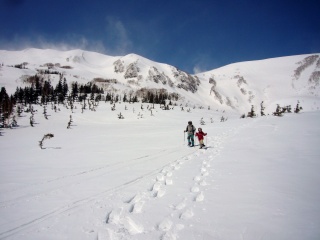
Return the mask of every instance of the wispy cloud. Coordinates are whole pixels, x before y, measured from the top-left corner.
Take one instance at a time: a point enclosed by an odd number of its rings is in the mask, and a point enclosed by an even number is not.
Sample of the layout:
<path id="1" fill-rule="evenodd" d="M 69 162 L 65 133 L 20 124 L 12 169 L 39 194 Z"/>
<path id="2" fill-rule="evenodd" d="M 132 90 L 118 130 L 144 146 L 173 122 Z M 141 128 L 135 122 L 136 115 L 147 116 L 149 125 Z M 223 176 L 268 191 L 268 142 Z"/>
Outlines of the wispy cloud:
<path id="1" fill-rule="evenodd" d="M 216 59 L 209 55 L 205 53 L 198 53 L 196 58 L 194 59 L 193 72 L 195 74 L 196 74 L 212 70 L 221 66 L 221 65 Z"/>
<path id="2" fill-rule="evenodd" d="M 193 68 L 193 73 L 196 74 L 206 71 L 206 69 L 203 69 L 202 66 L 198 65 L 195 65 Z"/>
<path id="3" fill-rule="evenodd" d="M 102 39 L 93 39 L 78 35 L 74 34 L 69 34 L 61 36 L 58 38 L 53 39 L 45 35 L 32 32 L 27 35 L 23 35 L 17 34 L 9 41 L 8 40 L 0 39 L 0 49 L 11 50 L 20 50 L 29 48 L 52 49 L 66 51 L 66 50 L 79 49 L 93 51 L 105 54 L 112 55 L 123 55 L 127 54 L 132 51 L 133 44 L 128 35 L 128 31 L 125 26 L 123 22 L 113 17 L 108 17 L 106 22 L 105 33 L 105 37 Z"/>
<path id="4" fill-rule="evenodd" d="M 200 59 L 202 60 L 198 59 L 196 63 L 193 67 L 193 74 L 196 74 L 201 73 L 212 69 L 214 69 L 207 66 L 211 65 L 209 63 L 209 59 L 205 58 Z"/>
<path id="5" fill-rule="evenodd" d="M 121 55 L 128 53 L 132 48 L 132 42 L 128 36 L 128 32 L 123 22 L 113 17 L 108 17 L 107 20 L 106 33 L 107 37 L 106 42 L 107 40 L 107 47 L 109 52 L 110 50 L 112 54 Z"/>
<path id="6" fill-rule="evenodd" d="M 5 41 L 0 39 L 0 49 L 11 50 L 20 50 L 29 48 L 52 49 L 66 51 L 66 50 L 79 49 L 93 51 L 101 53 L 105 53 L 107 51 L 102 41 L 97 41 L 89 40 L 82 36 L 72 36 L 70 35 L 65 37 L 63 41 L 58 41 L 48 40 L 45 36 L 33 34 L 33 38 L 17 35 L 10 41 Z"/>

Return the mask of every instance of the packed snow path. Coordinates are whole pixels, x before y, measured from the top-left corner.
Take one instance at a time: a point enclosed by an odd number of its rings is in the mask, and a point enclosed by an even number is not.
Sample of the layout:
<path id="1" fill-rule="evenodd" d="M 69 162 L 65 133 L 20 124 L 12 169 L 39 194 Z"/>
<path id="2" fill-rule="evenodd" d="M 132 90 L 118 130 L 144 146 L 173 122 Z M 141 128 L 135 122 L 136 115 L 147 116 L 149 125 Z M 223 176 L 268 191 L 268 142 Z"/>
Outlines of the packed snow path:
<path id="1" fill-rule="evenodd" d="M 109 125 L 97 114 L 74 115 L 75 125 L 71 131 L 65 130 L 65 124 L 60 128 L 66 116 L 51 114 L 55 121 L 49 129 L 56 134 L 54 139 L 48 140 L 45 150 L 40 150 L 36 143 L 46 132 L 38 127 L 32 129 L 25 124 L 25 128 L 7 131 L 1 139 L 1 151 L 5 157 L 1 159 L 0 239 L 185 239 L 316 239 L 320 234 L 319 226 L 320 220 L 319 166 L 320 152 L 318 147 L 320 141 L 319 112 L 297 115 L 289 115 L 282 118 L 269 117 L 252 119 L 231 119 L 223 123 L 217 122 L 203 126 L 204 131 L 208 132 L 207 149 L 188 148 L 181 137 L 187 121 L 195 115 L 173 112 L 159 112 L 157 118 L 144 120 L 143 124 L 134 120 L 125 125 L 117 119 Z M 39 117 L 39 125 L 49 124 Z M 124 141 L 123 136 L 129 137 Z"/>

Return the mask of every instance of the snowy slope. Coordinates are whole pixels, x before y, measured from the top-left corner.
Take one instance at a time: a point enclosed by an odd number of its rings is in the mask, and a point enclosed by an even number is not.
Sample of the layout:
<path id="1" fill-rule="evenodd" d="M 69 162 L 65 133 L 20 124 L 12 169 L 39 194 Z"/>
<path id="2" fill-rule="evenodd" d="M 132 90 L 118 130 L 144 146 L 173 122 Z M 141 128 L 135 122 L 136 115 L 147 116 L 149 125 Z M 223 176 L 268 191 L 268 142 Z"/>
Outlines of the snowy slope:
<path id="1" fill-rule="evenodd" d="M 76 81 L 82 83 L 86 83 L 92 80 L 96 77 L 103 77 L 103 69 L 107 66 L 111 65 L 118 58 L 114 57 L 111 57 L 96 53 L 88 52 L 80 50 L 64 51 L 60 51 L 48 49 L 47 50 L 31 49 L 27 49 L 23 51 L 0 51 L 1 60 L 0 61 L 3 65 L 1 73 L 1 80 L 0 84 L 6 87 L 8 92 L 14 91 L 17 86 L 21 87 L 22 81 L 21 76 L 27 75 L 32 76 L 38 73 L 37 69 L 48 69 L 47 64 L 59 65 L 54 67 L 53 69 L 57 70 L 65 75 L 69 83 Z M 20 69 L 9 67 L 8 66 L 24 63 L 27 63 L 26 68 L 28 69 Z M 57 84 L 59 77 L 52 74 L 47 76 L 45 76 L 51 80 L 53 84 Z M 65 68 L 66 66 L 71 67 L 71 69 Z M 15 71 L 15 75 L 11 75 Z"/>
<path id="2" fill-rule="evenodd" d="M 263 100 L 266 107 L 274 107 L 278 103 L 285 106 L 295 104 L 298 99 L 309 102 L 307 105 L 314 105 L 311 110 L 319 109 L 320 79 L 320 54 L 314 54 L 312 55 L 304 55 L 276 58 L 257 61 L 246 62 L 231 64 L 224 67 L 203 73 L 198 74 L 198 77 L 207 80 L 207 89 L 215 90 L 221 95 L 221 99 L 217 98 L 212 90 L 211 95 L 217 102 L 221 101 L 222 103 L 241 110 L 250 109 L 250 105 L 258 107 Z"/>
<path id="3" fill-rule="evenodd" d="M 1 71 L 0 82 L 1 86 L 5 86 L 8 92 L 12 92 L 23 83 L 21 76 L 29 75 L 30 76 L 37 74 L 39 70 L 48 69 L 48 64 L 52 65 L 51 69 L 63 74 L 69 84 L 75 81 L 85 84 L 97 78 L 102 79 L 101 85 L 107 90 L 112 90 L 116 89 L 121 91 L 139 89 L 144 87 L 153 88 L 163 88 L 169 90 L 169 92 L 186 92 L 180 87 L 189 88 L 189 81 L 195 81 L 196 78 L 173 67 L 166 64 L 157 63 L 137 55 L 131 54 L 121 57 L 113 57 L 91 52 L 79 50 L 65 51 L 32 49 L 28 49 L 23 51 L 0 51 L 0 61 L 3 65 Z M 59 77 L 52 74 L 48 74 L 44 76 L 50 79 L 54 85 L 58 83 Z M 26 62 L 25 69 L 12 69 L 12 66 Z M 118 83 L 110 87 L 108 83 L 103 83 L 103 80 L 117 80 Z"/>
<path id="4" fill-rule="evenodd" d="M 288 114 L 281 118 L 271 116 L 240 120 L 238 114 L 197 108 L 188 113 L 177 108 L 164 112 L 157 105 L 152 117 L 144 104 L 144 110 L 139 109 L 141 104 L 127 104 L 127 111 L 124 103 L 118 104 L 115 112 L 111 111 L 110 104 L 101 102 L 95 112 L 88 110 L 81 114 L 80 106 L 72 112 L 61 105 L 58 113 L 48 107 L 48 121 L 42 114 L 43 108 L 36 105 L 35 128 L 29 125 L 29 112 L 18 118 L 19 128 L 2 130 L 0 138 L 0 239 L 89 239 L 187 239 L 245 239 L 249 240 L 264 239 L 317 240 L 320 235 L 320 193 L 319 189 L 320 179 L 318 172 L 320 155 L 319 146 L 320 138 L 319 111 L 296 114 Z M 189 119 L 198 127 L 201 116 L 207 124 L 201 127 L 209 134 L 205 140 L 208 149 L 188 148 L 183 131 Z M 44 149 L 40 149 L 38 142 L 46 133 L 53 133 L 54 137 L 44 142 Z M 72 129 L 66 129 L 70 113 L 73 117 Z M 224 113 L 229 117 L 225 123 L 219 121 Z M 123 113 L 125 119 L 116 119 L 119 112 Z"/>
<path id="5" fill-rule="evenodd" d="M 319 54 L 296 56 L 233 64 L 194 76 L 168 65 L 154 62 L 134 54 L 115 57 L 80 50 L 66 51 L 28 49 L 19 52 L 0 51 L 0 87 L 5 86 L 9 93 L 13 93 L 16 87 L 24 85 L 23 79 L 47 68 L 63 73 L 69 83 L 76 81 L 83 84 L 94 80 L 119 93 L 144 87 L 161 89 L 179 93 L 182 97 L 178 104 L 188 105 L 190 112 L 182 111 L 179 105 L 165 112 L 158 104 L 150 111 L 151 105 L 138 103 L 116 103 L 116 110 L 112 112 L 110 102 L 100 102 L 95 111 L 86 110 L 82 113 L 80 104 L 76 102 L 73 111 L 60 104 L 56 113 L 51 104 L 47 106 L 48 121 L 43 115 L 44 107 L 35 104 L 34 127 L 29 126 L 30 112 L 24 112 L 16 119 L 19 126 L 11 129 L 0 129 L 0 239 L 28 239 L 33 240 L 66 239 L 111 240 L 124 239 L 202 239 L 249 240 L 264 239 L 317 240 L 320 235 L 320 192 L 318 188 L 320 181 L 318 170 L 320 166 L 319 83 Z M 281 118 L 271 116 L 240 119 L 240 114 L 250 110 L 251 105 L 258 107 L 263 100 L 268 114 L 274 111 L 276 104 L 295 105 L 298 99 L 304 110 L 299 114 L 286 114 Z M 196 127 L 201 126 L 208 135 L 205 140 L 208 149 L 188 148 L 184 130 L 189 119 L 193 121 Z M 45 77 L 55 85 L 58 81 L 58 75 L 46 73 Z M 54 134 L 53 138 L 44 140 L 44 149 L 40 149 L 39 142 L 48 133 Z M 25 68 L 20 69 L 11 66 L 25 62 Z M 71 115 L 73 120 L 70 130 L 66 128 Z M 113 79 L 117 80 L 114 85 L 107 82 Z M 121 112 L 125 119 L 117 119 Z M 199 125 L 201 117 L 206 125 Z M 222 116 L 229 120 L 220 122 Z"/>
<path id="6" fill-rule="evenodd" d="M 115 91 L 120 94 L 133 90 L 144 88 L 166 89 L 169 93 L 173 92 L 178 93 L 183 101 L 187 103 L 208 106 L 218 109 L 232 109 L 241 113 L 245 113 L 251 109 L 251 104 L 259 110 L 260 104 L 264 100 L 267 113 L 273 113 L 277 104 L 294 106 L 299 101 L 312 108 L 304 110 L 311 111 L 319 109 L 320 77 L 320 54 L 312 54 L 286 57 L 231 64 L 221 68 L 195 75 L 189 74 L 169 65 L 155 62 L 135 54 L 131 54 L 124 56 L 109 56 L 97 53 L 80 50 L 64 51 L 32 49 L 27 49 L 23 51 L 0 51 L 0 64 L 4 64 L 0 70 L 0 86 L 5 86 L 8 93 L 13 93 L 17 86 L 24 86 L 23 79 L 36 74 L 41 70 L 48 69 L 48 64 L 52 65 L 51 69 L 63 74 L 69 84 L 76 81 L 83 84 L 93 81 L 108 91 Z M 54 74 L 43 74 L 44 79 L 50 79 L 54 87 L 58 82 L 59 76 Z M 12 66 L 26 62 L 25 69 L 12 68 Z"/>

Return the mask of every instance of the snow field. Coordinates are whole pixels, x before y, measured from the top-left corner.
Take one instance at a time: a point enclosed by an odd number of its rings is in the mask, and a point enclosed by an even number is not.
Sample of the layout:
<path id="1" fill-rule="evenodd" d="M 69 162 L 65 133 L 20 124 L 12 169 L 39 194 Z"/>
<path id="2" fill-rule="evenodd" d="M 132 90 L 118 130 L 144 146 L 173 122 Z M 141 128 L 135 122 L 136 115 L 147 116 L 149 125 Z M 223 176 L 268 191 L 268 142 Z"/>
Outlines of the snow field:
<path id="1" fill-rule="evenodd" d="M 155 182 L 150 190 L 148 190 L 142 194 L 139 194 L 132 199 L 136 200 L 138 195 L 140 200 L 139 202 L 134 202 L 132 207 L 128 209 L 135 209 L 138 203 L 143 203 L 148 214 L 155 211 L 152 225 L 145 229 L 144 235 L 137 236 L 137 239 L 150 238 L 175 239 L 177 238 L 179 229 L 183 229 L 184 225 L 183 221 L 186 220 L 191 219 L 194 215 L 192 207 L 193 202 L 198 202 L 203 201 L 204 197 L 203 191 L 199 193 L 200 184 L 194 179 L 201 178 L 203 181 L 205 177 L 200 170 L 205 168 L 201 165 L 201 161 L 198 163 L 200 171 L 197 171 L 194 178 L 183 179 L 183 175 L 187 175 L 185 171 L 190 172 L 189 168 L 195 166 L 188 163 L 196 160 L 199 155 L 196 152 L 186 157 L 178 160 L 162 169 L 161 172 L 156 175 Z M 119 238 L 123 236 L 123 232 L 129 232 L 134 233 L 132 228 L 127 229 L 128 226 L 121 222 L 110 227 L 116 227 L 117 230 L 114 230 L 112 235 L 120 234 Z M 164 213 L 162 208 L 160 213 L 153 206 L 166 205 Z M 174 178 L 173 183 L 168 186 L 167 185 L 168 176 Z M 176 193 L 182 200 L 177 203 L 175 199 L 172 202 L 170 199 L 175 198 Z M 176 190 L 175 185 L 182 186 L 187 185 Z M 140 207 L 139 213 L 143 213 L 143 211 Z M 111 212 L 111 214 L 117 211 L 117 209 Z M 124 214 L 123 219 L 128 218 Z M 178 221 L 182 223 L 173 224 Z M 129 211 L 127 214 L 133 213 Z M 139 229 L 143 229 L 142 225 Z M 143 199 L 140 198 L 144 195 Z M 198 177 L 197 173 L 200 174 Z"/>
<path id="2" fill-rule="evenodd" d="M 39 107 L 35 117 L 36 127 L 30 128 L 27 116 L 18 119 L 20 129 L 6 130 L 0 139 L 2 156 L 1 160 L 0 211 L 0 239 L 190 239 L 317 239 L 320 211 L 318 204 L 320 197 L 318 189 L 320 178 L 318 173 L 320 153 L 318 147 L 320 141 L 319 112 L 286 115 L 282 118 L 268 117 L 252 119 L 239 119 L 238 115 L 228 114 L 228 121 L 220 123 L 221 112 L 195 109 L 190 114 L 177 109 L 169 111 L 156 110 L 153 118 L 144 110 L 145 117 L 138 119 L 132 108 L 138 109 L 140 104 L 130 105 L 127 113 L 123 112 L 125 119 L 118 120 L 115 113 L 110 110 L 110 104 L 101 103 L 95 112 L 74 110 L 72 129 L 66 129 L 70 111 L 63 108 L 57 114 L 48 108 L 49 120 L 45 120 Z M 202 127 L 207 134 L 207 149 L 188 148 L 183 138 L 183 132 L 188 120 L 192 120 L 197 128 L 201 116 L 208 123 Z M 48 132 L 55 134 L 54 138 L 45 141 L 43 150 L 36 144 Z M 124 111 L 123 103 L 117 107 L 117 111 Z M 215 123 L 210 123 L 209 118 L 214 117 Z"/>
<path id="3" fill-rule="evenodd" d="M 129 120 L 132 124 L 124 131 L 118 129 L 123 127 L 115 115 L 104 118 L 97 113 L 86 112 L 82 115 L 79 108 L 73 116 L 73 122 L 72 129 L 67 130 L 64 122 L 68 120 L 70 113 L 61 107 L 61 112 L 55 113 L 48 107 L 49 120 L 45 120 L 41 113 L 43 109 L 39 108 L 35 115 L 35 119 L 37 123 L 35 128 L 28 127 L 28 118 L 25 112 L 23 117 L 18 119 L 21 128 L 3 132 L 4 137 L 0 140 L 9 140 L 2 142 L 4 157 L 1 162 L 6 171 L 2 171 L 1 198 L 1 203 L 4 215 L 9 216 L 16 220 L 12 221 L 3 220 L 2 228 L 10 230 L 3 232 L 3 236 L 11 234 L 10 227 L 21 222 L 21 226 L 28 225 L 34 222 L 38 214 L 41 221 L 55 212 L 62 212 L 71 205 L 75 205 L 90 201 L 95 194 L 111 192 L 140 180 L 148 175 L 145 171 L 152 171 L 148 174 L 153 174 L 155 166 L 143 166 L 149 161 L 158 166 L 163 166 L 162 158 L 167 156 L 172 157 L 182 154 L 178 150 L 186 150 L 182 144 L 182 134 L 178 145 L 173 141 L 169 142 L 174 148 L 167 146 L 165 150 L 161 145 L 165 141 L 160 141 L 156 148 L 149 144 L 145 148 L 143 139 L 137 137 L 142 130 L 155 128 L 151 123 L 150 127 L 137 121 L 146 120 L 133 118 Z M 44 143 L 45 150 L 41 150 L 37 144 L 44 134 L 50 132 L 54 133 L 55 137 Z M 110 175 L 119 177 L 119 170 L 135 171 L 136 176 L 120 174 L 119 186 L 115 180 L 110 182 Z M 108 104 L 104 105 L 105 111 L 100 110 L 102 115 L 111 113 Z M 153 193 L 158 197 L 162 197 L 165 193 L 161 188 Z M 11 209 L 20 209 L 21 215 L 10 215 Z M 128 151 L 121 151 L 117 145 L 118 141 Z M 15 146 L 10 142 L 10 138 L 19 147 L 21 151 L 15 151 Z M 121 143 L 123 136 L 130 136 L 125 144 Z M 166 178 L 166 185 L 172 184 L 172 179 Z M 162 126 L 158 124 L 159 131 L 158 138 L 163 130 Z M 113 152 L 105 150 L 111 144 Z M 101 132 L 101 126 L 106 127 L 106 131 Z M 130 169 L 131 164 L 135 165 L 136 170 Z M 134 211 L 140 211 L 137 203 Z M 99 145 L 99 138 L 105 142 Z M 53 202 L 59 198 L 58 205 Z M 112 130 L 109 125 L 112 118 Z M 150 133 L 150 140 L 155 139 Z M 38 208 L 33 208 L 36 201 Z M 90 130 L 82 131 L 89 126 Z M 167 135 L 163 135 L 163 139 L 167 139 Z M 181 133 L 185 126 L 179 129 Z M 148 132 L 143 136 L 148 138 Z M 81 186 L 81 191 L 75 190 Z M 20 232 L 24 227 L 18 227 Z M 115 134 L 110 132 L 117 129 Z M 167 172 L 168 177 L 173 173 Z M 140 154 L 141 148 L 145 152 Z M 106 185 L 110 187 L 105 191 Z M 162 182 L 162 176 L 158 174 Z M 104 182 L 105 177 L 109 181 Z M 28 213 L 23 209 L 29 209 Z M 117 128 L 113 127 L 120 123 Z M 50 212 L 50 208 L 55 209 Z"/>

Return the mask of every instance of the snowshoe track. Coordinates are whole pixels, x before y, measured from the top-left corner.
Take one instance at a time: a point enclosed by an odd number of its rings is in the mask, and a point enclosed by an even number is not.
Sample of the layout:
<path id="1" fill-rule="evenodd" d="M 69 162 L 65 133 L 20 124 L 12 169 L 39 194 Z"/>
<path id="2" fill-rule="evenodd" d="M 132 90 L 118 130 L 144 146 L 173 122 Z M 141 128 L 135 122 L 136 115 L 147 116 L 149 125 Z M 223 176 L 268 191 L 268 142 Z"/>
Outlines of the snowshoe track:
<path id="1" fill-rule="evenodd" d="M 138 193 L 132 198 L 135 199 L 137 195 L 142 196 L 134 205 L 132 209 L 136 209 L 136 204 L 138 204 L 138 211 L 128 211 L 123 214 L 122 218 L 124 219 L 128 217 L 137 225 L 142 229 L 144 234 L 139 235 L 140 231 L 132 231 L 129 226 L 121 223 L 107 222 L 108 232 L 112 233 L 105 239 L 121 239 L 127 233 L 126 239 L 144 239 L 149 237 L 153 239 L 165 239 L 175 240 L 179 238 L 179 232 L 183 230 L 188 223 L 196 214 L 193 208 L 194 204 L 201 204 L 205 199 L 205 192 L 208 185 L 207 180 L 213 170 L 212 165 L 215 157 L 220 155 L 225 139 L 238 132 L 240 129 L 231 129 L 231 130 L 216 137 L 208 138 L 208 145 L 212 146 L 207 149 L 197 149 L 193 152 L 176 160 L 164 167 L 155 175 L 152 186 L 149 190 L 147 189 L 142 193 Z M 183 171 L 185 167 L 193 167 L 198 166 L 198 171 L 193 178 L 188 181 L 189 189 L 185 191 L 180 202 L 173 202 L 168 204 L 168 209 L 163 210 L 163 219 L 156 218 L 153 223 L 149 223 L 142 226 L 144 216 L 134 217 L 138 214 L 143 214 L 144 211 L 154 211 L 158 213 L 155 209 L 149 206 L 156 206 L 158 201 L 167 201 L 172 198 L 170 195 L 178 193 L 171 191 L 171 187 L 175 185 L 175 181 L 179 181 L 179 179 L 175 179 L 175 175 L 178 175 L 179 171 Z"/>

